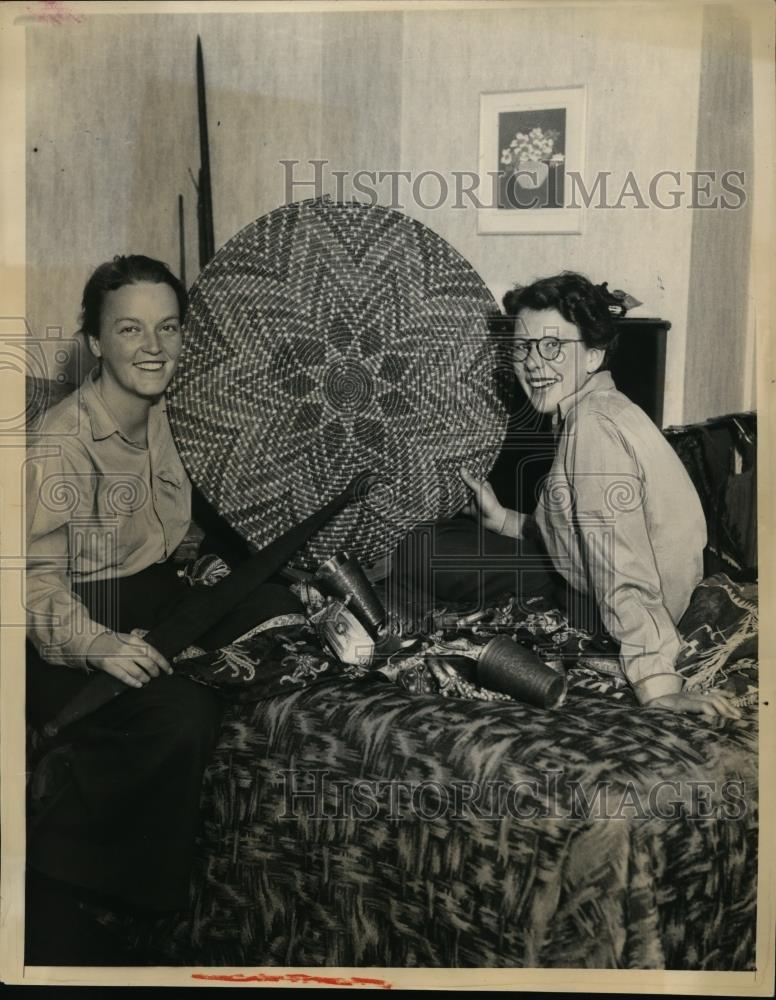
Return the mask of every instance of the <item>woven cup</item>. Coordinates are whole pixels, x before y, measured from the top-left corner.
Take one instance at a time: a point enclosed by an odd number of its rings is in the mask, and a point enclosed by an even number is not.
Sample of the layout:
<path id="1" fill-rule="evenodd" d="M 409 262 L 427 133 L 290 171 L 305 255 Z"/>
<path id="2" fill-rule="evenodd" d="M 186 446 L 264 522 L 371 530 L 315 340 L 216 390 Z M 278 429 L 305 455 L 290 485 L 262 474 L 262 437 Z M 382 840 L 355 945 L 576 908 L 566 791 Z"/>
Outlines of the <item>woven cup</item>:
<path id="1" fill-rule="evenodd" d="M 383 606 L 372 585 L 367 578 L 360 563 L 343 551 L 339 551 L 319 568 L 315 575 L 315 580 L 322 591 L 347 603 L 349 608 L 367 630 L 375 637 L 379 629 L 385 622 L 386 615 Z"/>
<path id="2" fill-rule="evenodd" d="M 488 689 L 508 694 L 516 699 L 545 709 L 554 707 L 561 700 L 564 690 L 564 678 L 561 674 L 544 664 L 539 657 L 507 636 L 496 636 L 484 647 L 478 658 L 477 667 L 478 682 Z"/>

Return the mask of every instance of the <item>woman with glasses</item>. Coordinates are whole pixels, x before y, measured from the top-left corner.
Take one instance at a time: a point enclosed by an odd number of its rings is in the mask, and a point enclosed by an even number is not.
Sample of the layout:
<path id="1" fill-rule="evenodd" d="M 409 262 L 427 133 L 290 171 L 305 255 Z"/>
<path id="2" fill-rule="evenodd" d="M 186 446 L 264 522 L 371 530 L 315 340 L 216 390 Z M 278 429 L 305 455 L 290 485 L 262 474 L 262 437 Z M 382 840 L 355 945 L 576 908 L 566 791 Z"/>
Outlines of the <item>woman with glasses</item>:
<path id="1" fill-rule="evenodd" d="M 616 333 L 604 294 L 586 278 L 570 271 L 507 292 L 503 306 L 516 322 L 510 356 L 517 379 L 536 412 L 552 416 L 556 455 L 534 512 L 526 514 L 502 507 L 490 485 L 475 479 L 464 469 L 461 475 L 474 494 L 468 512 L 477 512 L 486 531 L 518 540 L 537 529 L 557 572 L 565 579 L 570 599 L 592 600 L 607 632 L 619 643 L 622 669 L 641 704 L 670 710 L 739 717 L 739 711 L 721 694 L 686 694 L 674 666 L 682 642 L 675 628 L 703 574 L 703 550 L 706 540 L 705 518 L 698 496 L 679 458 L 650 418 L 617 389 L 605 364 Z"/>

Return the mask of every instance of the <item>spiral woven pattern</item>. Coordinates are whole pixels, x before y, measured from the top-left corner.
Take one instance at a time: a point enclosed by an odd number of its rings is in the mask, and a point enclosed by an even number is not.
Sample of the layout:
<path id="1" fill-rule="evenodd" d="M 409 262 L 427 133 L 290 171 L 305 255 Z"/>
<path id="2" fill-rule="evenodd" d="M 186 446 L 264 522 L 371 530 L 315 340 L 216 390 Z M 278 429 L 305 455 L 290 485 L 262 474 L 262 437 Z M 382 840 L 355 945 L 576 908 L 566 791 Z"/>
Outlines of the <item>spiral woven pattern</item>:
<path id="1" fill-rule="evenodd" d="M 398 212 L 380 207 L 316 199 L 285 206 L 247 226 L 224 246 L 201 273 L 192 290 L 185 342 L 176 377 L 168 392 L 168 411 L 179 451 L 192 479 L 222 516 L 249 541 L 262 547 L 323 505 L 360 473 L 372 472 L 355 500 L 308 543 L 297 562 L 312 569 L 342 547 L 368 564 L 386 554 L 414 524 L 452 514 L 464 504 L 467 494 L 457 472 L 462 464 L 481 477 L 489 473 L 503 440 L 507 418 L 496 382 L 496 365 L 486 321 L 498 309 L 487 287 L 468 262 L 432 230 Z"/>

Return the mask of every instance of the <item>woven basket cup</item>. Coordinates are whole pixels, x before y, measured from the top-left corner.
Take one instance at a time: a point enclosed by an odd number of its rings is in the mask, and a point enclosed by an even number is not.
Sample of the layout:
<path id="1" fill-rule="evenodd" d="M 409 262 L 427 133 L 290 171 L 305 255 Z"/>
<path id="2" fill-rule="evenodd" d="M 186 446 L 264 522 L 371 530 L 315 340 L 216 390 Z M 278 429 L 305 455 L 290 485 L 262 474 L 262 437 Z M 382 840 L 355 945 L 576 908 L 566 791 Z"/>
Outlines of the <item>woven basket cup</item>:
<path id="1" fill-rule="evenodd" d="M 564 679 L 562 675 L 543 663 L 541 659 L 525 647 L 506 636 L 495 636 L 482 650 L 478 658 L 477 669 L 478 680 L 484 687 L 511 695 L 518 700 L 546 709 L 557 706 L 564 692 Z"/>

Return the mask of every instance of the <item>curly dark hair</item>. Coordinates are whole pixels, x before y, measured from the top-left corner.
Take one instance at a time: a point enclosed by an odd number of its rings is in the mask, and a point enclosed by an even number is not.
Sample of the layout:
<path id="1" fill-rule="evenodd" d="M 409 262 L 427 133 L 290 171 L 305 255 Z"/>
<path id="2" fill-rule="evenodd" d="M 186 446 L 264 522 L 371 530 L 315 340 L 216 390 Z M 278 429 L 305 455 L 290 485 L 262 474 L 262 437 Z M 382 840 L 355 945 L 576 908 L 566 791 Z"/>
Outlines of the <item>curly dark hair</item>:
<path id="1" fill-rule="evenodd" d="M 513 323 L 524 309 L 538 310 L 555 309 L 568 321 L 577 327 L 586 346 L 605 349 L 608 353 L 615 347 L 617 331 L 609 306 L 609 301 L 605 292 L 600 286 L 596 286 L 584 275 L 571 271 L 564 271 L 559 274 L 537 280 L 526 286 L 517 285 L 505 294 L 502 301 L 506 313 Z"/>
<path id="2" fill-rule="evenodd" d="M 181 322 L 184 319 L 188 305 L 188 294 L 183 284 L 169 269 L 166 264 L 143 255 L 116 255 L 113 259 L 100 265 L 92 274 L 85 286 L 82 298 L 82 310 L 80 320 L 80 333 L 99 339 L 101 313 L 105 295 L 124 286 L 141 282 L 168 284 L 175 293 L 179 306 Z"/>

